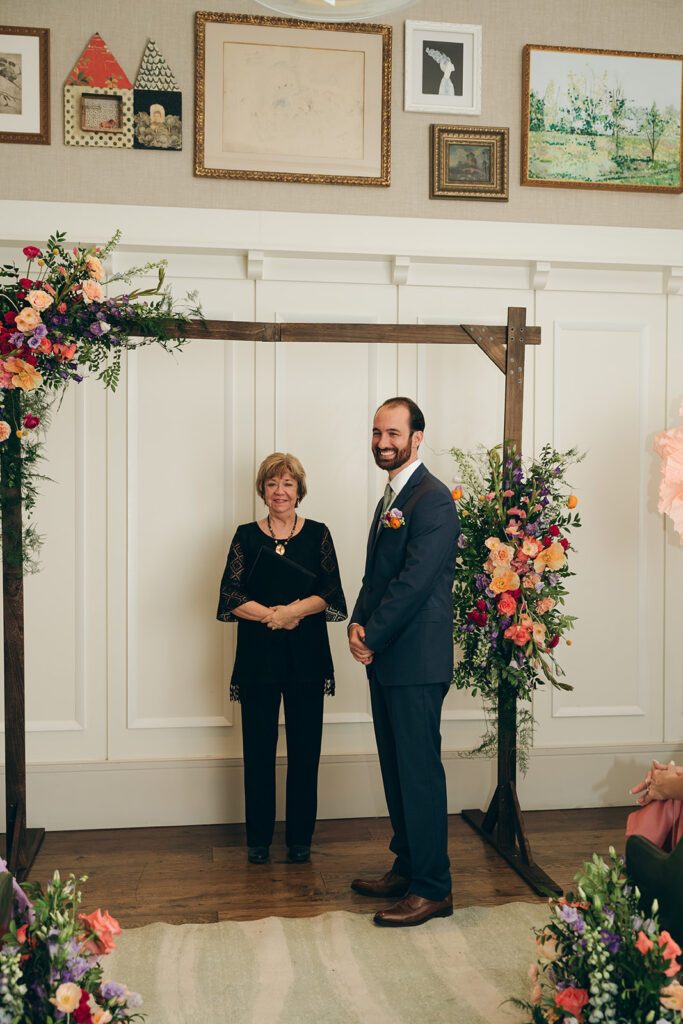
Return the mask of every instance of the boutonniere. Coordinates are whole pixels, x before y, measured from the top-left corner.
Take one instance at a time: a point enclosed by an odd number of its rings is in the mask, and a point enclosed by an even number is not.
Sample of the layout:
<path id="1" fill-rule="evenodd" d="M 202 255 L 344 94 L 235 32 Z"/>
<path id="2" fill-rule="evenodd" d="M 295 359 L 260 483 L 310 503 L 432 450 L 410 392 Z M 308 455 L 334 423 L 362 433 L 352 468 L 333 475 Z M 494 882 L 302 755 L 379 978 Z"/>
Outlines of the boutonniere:
<path id="1" fill-rule="evenodd" d="M 389 528 L 396 529 L 405 525 L 405 520 L 403 514 L 400 509 L 394 508 L 385 513 L 381 518 L 380 521 L 382 528 Z"/>

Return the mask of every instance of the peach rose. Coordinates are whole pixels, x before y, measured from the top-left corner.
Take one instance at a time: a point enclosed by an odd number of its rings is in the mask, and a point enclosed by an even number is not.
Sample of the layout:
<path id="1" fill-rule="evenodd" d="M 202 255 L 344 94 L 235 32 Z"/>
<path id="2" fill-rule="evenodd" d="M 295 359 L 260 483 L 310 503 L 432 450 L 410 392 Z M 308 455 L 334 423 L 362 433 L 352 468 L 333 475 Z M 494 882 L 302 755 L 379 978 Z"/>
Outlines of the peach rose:
<path id="1" fill-rule="evenodd" d="M 509 567 L 514 553 L 513 547 L 504 544 L 500 544 L 491 551 L 490 560 L 495 567 Z"/>
<path id="2" fill-rule="evenodd" d="M 85 924 L 89 932 L 93 933 L 92 937 L 86 936 L 82 944 L 86 950 L 96 955 L 106 954 L 116 947 L 112 936 L 121 934 L 122 930 L 116 920 L 109 915 L 108 911 L 97 910 L 90 915 L 78 914 L 79 920 Z"/>
<path id="3" fill-rule="evenodd" d="M 92 1024 L 110 1024 L 113 1018 L 110 1011 L 102 1007 L 96 1007 L 91 1013 L 91 1018 Z"/>
<path id="4" fill-rule="evenodd" d="M 531 628 L 533 623 L 530 614 L 524 613 L 520 615 L 519 621 L 519 625 L 525 628 Z"/>
<path id="5" fill-rule="evenodd" d="M 505 639 L 511 639 L 516 646 L 524 646 L 530 639 L 530 632 L 528 628 L 513 624 L 505 630 L 504 635 Z"/>
<path id="6" fill-rule="evenodd" d="M 34 389 L 42 384 L 42 375 L 37 371 L 28 363 L 14 356 L 9 358 L 4 361 L 5 371 L 11 373 L 12 386 L 26 391 Z"/>
<path id="7" fill-rule="evenodd" d="M 86 262 L 86 265 L 91 276 L 95 281 L 100 282 L 104 279 L 104 269 L 98 257 L 94 256 L 89 256 Z"/>
<path id="8" fill-rule="evenodd" d="M 552 960 L 556 958 L 558 954 L 556 940 L 551 932 L 546 931 L 536 938 L 536 942 L 538 949 L 538 954 L 547 960 Z"/>
<path id="9" fill-rule="evenodd" d="M 54 302 L 53 298 L 44 291 L 40 290 L 33 290 L 28 292 L 26 298 L 35 311 L 41 312 L 48 308 Z"/>
<path id="10" fill-rule="evenodd" d="M 104 295 L 101 285 L 96 280 L 88 279 L 82 283 L 82 292 L 84 301 L 88 303 L 95 301 L 101 301 Z"/>
<path id="11" fill-rule="evenodd" d="M 536 609 L 539 614 L 544 614 L 552 609 L 556 605 L 556 601 L 551 597 L 545 597 L 537 602 Z"/>
<path id="12" fill-rule="evenodd" d="M 492 575 L 495 569 L 495 566 L 490 557 L 486 561 L 483 566 L 484 571 Z"/>
<path id="13" fill-rule="evenodd" d="M 515 599 L 507 592 L 503 592 L 500 597 L 497 604 L 499 610 L 502 615 L 511 616 L 515 613 L 517 605 Z"/>
<path id="14" fill-rule="evenodd" d="M 35 328 L 41 321 L 40 314 L 30 306 L 27 306 L 18 313 L 15 321 L 15 325 L 20 332 L 27 333 L 32 333 Z"/>
<path id="15" fill-rule="evenodd" d="M 3 442 L 7 440 L 11 434 L 11 428 L 9 424 L 5 421 L 0 421 L 0 442 Z"/>
<path id="16" fill-rule="evenodd" d="M 538 980 L 539 974 L 539 969 L 538 964 L 534 963 L 529 966 L 527 976 L 532 982 Z"/>

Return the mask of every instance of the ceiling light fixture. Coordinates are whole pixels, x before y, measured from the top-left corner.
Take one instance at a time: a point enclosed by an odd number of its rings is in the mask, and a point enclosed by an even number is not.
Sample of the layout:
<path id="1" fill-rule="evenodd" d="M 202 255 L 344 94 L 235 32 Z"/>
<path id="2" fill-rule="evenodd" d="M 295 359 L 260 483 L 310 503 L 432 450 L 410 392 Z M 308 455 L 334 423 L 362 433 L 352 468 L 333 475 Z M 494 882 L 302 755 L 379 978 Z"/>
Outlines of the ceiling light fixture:
<path id="1" fill-rule="evenodd" d="M 395 13 L 413 4 L 417 0 L 256 0 L 263 6 L 282 14 L 311 21 L 333 21 L 338 22 L 371 19 Z"/>

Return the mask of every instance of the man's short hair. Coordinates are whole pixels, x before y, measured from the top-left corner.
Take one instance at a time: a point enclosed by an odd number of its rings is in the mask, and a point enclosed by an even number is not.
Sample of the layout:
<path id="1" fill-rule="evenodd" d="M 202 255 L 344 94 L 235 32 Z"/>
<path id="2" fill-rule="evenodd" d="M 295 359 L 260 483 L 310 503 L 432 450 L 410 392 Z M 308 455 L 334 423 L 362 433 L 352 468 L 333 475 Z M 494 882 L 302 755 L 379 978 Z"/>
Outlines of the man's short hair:
<path id="1" fill-rule="evenodd" d="M 377 411 L 384 407 L 389 407 L 402 406 L 408 409 L 410 429 L 411 433 L 418 431 L 424 432 L 425 426 L 425 421 L 424 416 L 420 408 L 412 399 L 402 396 L 398 396 L 385 400 L 379 407 Z"/>

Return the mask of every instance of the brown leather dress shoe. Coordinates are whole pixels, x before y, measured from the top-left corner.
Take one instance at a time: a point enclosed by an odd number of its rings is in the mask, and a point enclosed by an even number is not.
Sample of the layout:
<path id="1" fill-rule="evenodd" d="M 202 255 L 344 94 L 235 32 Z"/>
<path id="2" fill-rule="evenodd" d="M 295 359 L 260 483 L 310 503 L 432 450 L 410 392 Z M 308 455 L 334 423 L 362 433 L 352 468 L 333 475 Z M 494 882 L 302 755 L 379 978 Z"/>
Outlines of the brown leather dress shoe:
<path id="1" fill-rule="evenodd" d="M 411 880 L 389 871 L 378 879 L 354 879 L 351 884 L 352 890 L 367 896 L 392 898 L 404 896 L 407 892 Z"/>
<path id="2" fill-rule="evenodd" d="M 387 910 L 377 912 L 374 917 L 374 923 L 381 926 L 392 927 L 415 926 L 423 923 L 433 918 L 450 916 L 453 912 L 452 896 L 450 893 L 445 899 L 438 901 L 431 901 L 412 893 Z"/>

